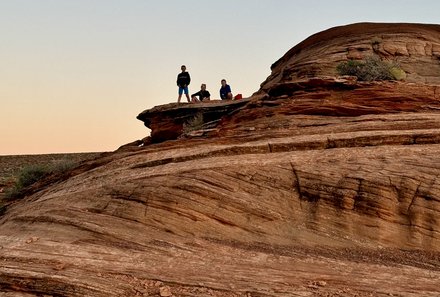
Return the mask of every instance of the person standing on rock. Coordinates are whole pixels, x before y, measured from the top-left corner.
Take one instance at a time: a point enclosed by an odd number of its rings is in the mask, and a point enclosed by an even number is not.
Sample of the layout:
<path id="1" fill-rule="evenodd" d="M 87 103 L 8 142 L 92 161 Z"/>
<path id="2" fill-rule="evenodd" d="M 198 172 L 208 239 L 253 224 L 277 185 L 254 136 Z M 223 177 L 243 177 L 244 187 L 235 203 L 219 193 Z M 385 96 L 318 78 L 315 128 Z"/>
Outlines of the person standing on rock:
<path id="1" fill-rule="evenodd" d="M 233 97 L 230 86 L 227 84 L 225 79 L 222 79 L 221 82 L 220 94 L 220 98 L 223 100 L 228 100 L 226 99 L 232 100 L 233 98 Z"/>
<path id="2" fill-rule="evenodd" d="M 183 93 L 184 92 L 188 102 L 190 102 L 190 100 L 188 86 L 189 85 L 191 80 L 190 76 L 188 72 L 186 72 L 186 67 L 187 66 L 183 65 L 181 67 L 181 73 L 178 74 L 177 79 L 177 85 L 179 88 L 178 94 L 179 92 L 178 101 L 179 104 Z"/>
<path id="3" fill-rule="evenodd" d="M 209 91 L 206 90 L 206 84 L 202 84 L 201 86 L 201 90 L 198 92 L 191 95 L 191 101 L 194 102 L 209 101 L 210 99 L 210 95 Z M 198 96 L 199 98 L 196 97 Z"/>

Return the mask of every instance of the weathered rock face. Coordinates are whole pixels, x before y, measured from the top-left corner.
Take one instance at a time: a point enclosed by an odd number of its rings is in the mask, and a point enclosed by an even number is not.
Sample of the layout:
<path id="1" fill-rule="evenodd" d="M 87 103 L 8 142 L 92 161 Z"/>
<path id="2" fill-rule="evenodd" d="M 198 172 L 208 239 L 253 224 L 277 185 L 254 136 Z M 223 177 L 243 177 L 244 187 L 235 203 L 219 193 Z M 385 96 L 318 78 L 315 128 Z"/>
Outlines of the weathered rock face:
<path id="1" fill-rule="evenodd" d="M 136 142 L 102 158 L 85 163 L 62 179 L 44 181 L 30 190 L 28 197 L 9 208 L 0 221 L 0 287 L 4 292 L 77 296 L 253 296 L 438 296 L 440 271 L 440 89 L 436 83 L 392 82 L 358 83 L 355 78 L 315 77 L 298 77 L 282 80 L 278 74 L 280 69 L 291 69 L 288 62 L 297 58 L 290 51 L 289 58 L 275 64 L 273 72 L 258 95 L 242 101 L 180 106 L 170 105 L 143 112 L 137 117 L 152 129 L 153 144 L 141 146 Z M 206 115 L 209 127 L 196 137 L 179 138 L 183 122 L 200 112 Z M 360 32 L 357 25 L 345 27 L 347 38 Z M 326 39 L 318 44 L 324 49 L 332 44 L 333 39 Z M 322 61 L 323 69 L 335 67 Z M 391 36 L 387 28 L 381 36 Z"/>
<path id="2" fill-rule="evenodd" d="M 336 75 L 336 67 L 340 62 L 350 59 L 360 60 L 372 55 L 377 55 L 383 59 L 394 60 L 398 61 L 407 75 L 407 81 L 440 84 L 440 25 L 410 24 L 390 24 L 360 23 L 352 25 L 337 27 L 315 34 L 291 49 L 280 59 L 272 65 L 272 73 L 261 86 L 261 90 L 268 92 L 276 84 L 294 81 L 305 78 Z"/>
<path id="3" fill-rule="evenodd" d="M 151 140 L 153 143 L 162 142 L 168 140 L 176 139 L 181 136 L 184 125 L 197 115 L 201 114 L 205 123 L 208 123 L 215 126 L 222 117 L 242 107 L 249 102 L 249 99 L 241 99 L 243 100 L 231 101 L 224 101 L 214 100 L 207 103 L 189 104 L 182 104 L 172 103 L 160 106 L 144 111 L 137 116 L 137 119 L 143 121 L 145 126 L 151 130 Z"/>

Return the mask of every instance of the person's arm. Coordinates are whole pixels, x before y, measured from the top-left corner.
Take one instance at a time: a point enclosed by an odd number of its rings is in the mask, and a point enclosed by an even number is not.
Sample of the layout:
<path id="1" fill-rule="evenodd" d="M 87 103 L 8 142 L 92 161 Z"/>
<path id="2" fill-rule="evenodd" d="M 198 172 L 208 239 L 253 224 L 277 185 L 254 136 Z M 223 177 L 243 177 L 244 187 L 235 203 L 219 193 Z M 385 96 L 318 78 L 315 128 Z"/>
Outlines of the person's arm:
<path id="1" fill-rule="evenodd" d="M 190 74 L 188 72 L 187 74 L 188 78 L 187 81 L 187 85 L 189 85 L 191 80 Z"/>
<path id="2" fill-rule="evenodd" d="M 233 99 L 233 97 L 231 89 L 229 85 L 227 85 L 227 97 L 226 95 L 227 99 Z"/>
<path id="3" fill-rule="evenodd" d="M 200 96 L 200 90 L 199 92 L 192 94 L 191 97 Z"/>
<path id="4" fill-rule="evenodd" d="M 210 95 L 209 91 L 206 91 L 206 97 L 203 99 L 206 99 L 210 100 Z"/>
<path id="5" fill-rule="evenodd" d="M 177 86 L 181 87 L 179 85 L 179 75 L 177 75 L 177 82 L 176 80 Z"/>

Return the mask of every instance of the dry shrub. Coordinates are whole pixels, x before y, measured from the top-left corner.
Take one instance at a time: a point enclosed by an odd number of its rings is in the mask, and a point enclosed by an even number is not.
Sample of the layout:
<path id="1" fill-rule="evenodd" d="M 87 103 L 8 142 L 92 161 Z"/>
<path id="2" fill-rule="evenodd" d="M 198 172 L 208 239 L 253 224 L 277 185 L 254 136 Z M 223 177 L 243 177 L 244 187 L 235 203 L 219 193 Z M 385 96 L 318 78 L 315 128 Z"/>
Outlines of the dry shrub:
<path id="1" fill-rule="evenodd" d="M 73 161 L 68 160 L 64 160 L 55 163 L 49 164 L 45 164 L 29 165 L 24 167 L 18 172 L 14 186 L 6 192 L 6 198 L 10 200 L 15 199 L 22 197 L 25 189 L 40 180 L 46 177 L 51 174 L 63 173 L 73 168 L 77 163 Z"/>
<path id="2" fill-rule="evenodd" d="M 401 80 L 406 78 L 406 73 L 402 70 L 397 62 L 393 61 L 383 61 L 377 56 L 370 56 L 363 61 L 351 60 L 339 63 L 337 67 L 337 71 L 339 75 L 345 75 L 356 76 L 359 81 L 369 81 L 392 80 Z"/>
<path id="3" fill-rule="evenodd" d="M 199 130 L 203 128 L 204 121 L 203 117 L 203 113 L 197 113 L 194 117 L 188 120 L 183 126 L 183 133 L 186 134 L 193 131 Z"/>

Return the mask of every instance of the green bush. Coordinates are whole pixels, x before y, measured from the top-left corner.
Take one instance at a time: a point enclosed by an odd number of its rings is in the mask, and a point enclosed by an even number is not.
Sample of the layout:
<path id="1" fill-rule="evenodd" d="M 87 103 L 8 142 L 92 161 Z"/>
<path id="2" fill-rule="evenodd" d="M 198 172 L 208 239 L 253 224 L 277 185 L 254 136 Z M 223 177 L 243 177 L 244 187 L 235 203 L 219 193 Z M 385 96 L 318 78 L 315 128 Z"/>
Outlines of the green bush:
<path id="1" fill-rule="evenodd" d="M 376 36 L 371 39 L 371 43 L 373 46 L 376 45 L 380 45 L 378 44 L 382 43 L 382 38 Z"/>
<path id="2" fill-rule="evenodd" d="M 198 130 L 202 129 L 204 122 L 203 115 L 202 113 L 198 113 L 192 118 L 187 121 L 183 126 L 183 133 L 189 133 L 189 132 Z"/>
<path id="3" fill-rule="evenodd" d="M 33 184 L 45 176 L 50 172 L 50 170 L 48 166 L 40 165 L 29 165 L 31 166 L 24 167 L 19 174 L 17 184 L 24 188 L 29 186 Z"/>
<path id="4" fill-rule="evenodd" d="M 406 79 L 406 75 L 405 71 L 398 67 L 391 67 L 390 69 L 390 73 L 393 75 L 396 80 L 402 80 Z"/>
<path id="5" fill-rule="evenodd" d="M 24 195 L 24 190 L 38 181 L 46 177 L 51 174 L 62 173 L 67 171 L 73 168 L 76 164 L 76 162 L 67 160 L 65 161 L 60 161 L 55 163 L 40 165 L 42 164 L 32 165 L 26 166 L 21 169 L 17 175 L 15 185 L 6 191 L 6 198 L 10 200 L 14 199 L 19 198 Z"/>
<path id="6" fill-rule="evenodd" d="M 367 58 L 363 61 L 349 60 L 350 61 L 341 62 L 337 67 L 337 71 L 339 75 L 348 75 L 355 76 L 361 81 L 367 81 L 390 80 L 401 80 L 406 78 L 406 74 L 395 61 L 391 62 L 383 61 L 377 56 L 372 56 Z"/>
<path id="7" fill-rule="evenodd" d="M 364 63 L 360 61 L 354 60 L 349 60 L 345 62 L 341 62 L 341 63 L 337 65 L 337 71 L 339 75 L 343 75 L 358 76 L 358 75 L 362 70 Z"/>
<path id="8" fill-rule="evenodd" d="M 41 179 L 49 174 L 50 170 L 49 166 L 43 165 L 30 165 L 22 168 L 18 174 L 16 180 L 15 185 L 6 192 L 6 198 L 11 199 L 16 198 L 22 195 L 24 189 L 28 187 Z"/>

